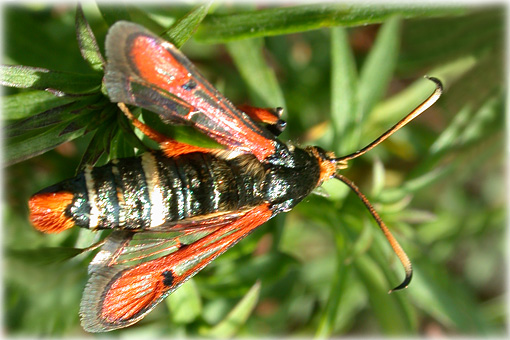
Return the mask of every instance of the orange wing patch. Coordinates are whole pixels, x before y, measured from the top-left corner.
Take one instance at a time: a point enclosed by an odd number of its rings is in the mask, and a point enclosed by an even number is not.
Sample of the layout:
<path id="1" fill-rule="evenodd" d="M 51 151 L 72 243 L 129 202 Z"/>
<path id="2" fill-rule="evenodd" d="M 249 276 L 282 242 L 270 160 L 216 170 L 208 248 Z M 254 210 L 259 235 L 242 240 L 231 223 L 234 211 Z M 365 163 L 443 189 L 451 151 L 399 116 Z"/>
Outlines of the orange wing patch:
<path id="1" fill-rule="evenodd" d="M 117 259 L 124 247 L 128 246 L 128 242 L 122 240 L 122 236 L 114 242 L 121 248 L 110 247 L 105 252 L 98 256 L 111 258 L 94 259 L 92 263 L 98 263 L 101 267 L 92 269 L 91 277 L 85 291 L 81 306 L 82 325 L 88 332 L 100 332 L 128 326 L 138 321 L 154 308 L 159 302 L 212 261 L 273 216 L 267 204 L 252 208 L 240 217 L 229 224 L 217 227 L 212 227 L 207 235 L 189 244 L 182 244 L 177 241 L 178 246 L 176 251 L 167 255 L 131 266 L 117 265 Z M 122 234 L 132 238 L 133 233 L 116 233 L 115 238 Z M 185 235 L 191 234 L 187 229 Z"/>

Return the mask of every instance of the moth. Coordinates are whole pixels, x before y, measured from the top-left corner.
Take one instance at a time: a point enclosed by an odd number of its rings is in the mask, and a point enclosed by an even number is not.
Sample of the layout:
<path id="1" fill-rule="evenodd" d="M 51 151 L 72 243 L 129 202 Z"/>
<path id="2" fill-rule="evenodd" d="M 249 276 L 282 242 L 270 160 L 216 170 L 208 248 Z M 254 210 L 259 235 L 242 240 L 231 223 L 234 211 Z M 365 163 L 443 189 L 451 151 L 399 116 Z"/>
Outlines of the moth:
<path id="1" fill-rule="evenodd" d="M 209 263 L 274 216 L 290 210 L 324 182 L 333 178 L 344 182 L 359 196 L 382 230 L 404 267 L 406 278 L 395 290 L 406 287 L 412 278 L 412 267 L 408 258 L 367 199 L 351 181 L 340 174 L 350 160 L 367 152 L 435 103 L 442 93 L 441 81 L 429 77 L 436 85 L 435 91 L 412 112 L 366 147 L 347 156 L 339 157 L 318 147 L 311 146 L 302 148 L 280 141 L 277 137 L 285 126 L 280 109 L 264 109 L 247 106 L 236 107 L 208 82 L 195 67 L 176 47 L 138 25 L 122 21 L 112 25 L 106 38 L 107 61 L 104 82 L 109 97 L 141 132 L 159 144 L 160 148 L 136 157 L 114 160 L 101 167 L 88 167 L 80 174 L 36 193 L 29 201 L 30 219 L 36 229 L 49 233 L 58 233 L 75 226 L 93 230 L 114 229 L 88 267 L 90 278 L 85 288 L 80 308 L 81 324 L 88 332 L 104 332 L 128 326 L 140 320 L 160 302 Z M 143 108 L 158 114 L 165 124 L 188 124 L 220 144 L 223 148 L 205 148 L 178 142 L 143 123 L 132 114 L 127 105 Z"/>

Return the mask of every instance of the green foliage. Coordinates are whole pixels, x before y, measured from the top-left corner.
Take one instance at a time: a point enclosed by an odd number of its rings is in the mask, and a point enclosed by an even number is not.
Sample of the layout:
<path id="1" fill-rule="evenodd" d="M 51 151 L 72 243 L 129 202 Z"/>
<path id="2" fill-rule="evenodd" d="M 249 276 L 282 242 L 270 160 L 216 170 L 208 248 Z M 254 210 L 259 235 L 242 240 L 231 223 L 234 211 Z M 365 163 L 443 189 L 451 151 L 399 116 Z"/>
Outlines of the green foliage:
<path id="1" fill-rule="evenodd" d="M 177 43 L 206 76 L 236 103 L 250 102 L 262 106 L 284 106 L 288 126 L 281 139 L 319 146 L 343 156 L 367 144 L 399 120 L 433 91 L 433 86 L 423 75 L 439 77 L 446 85 L 442 99 L 426 113 L 366 155 L 352 162 L 345 172 L 365 192 L 412 260 L 416 271 L 409 289 L 387 295 L 387 291 L 402 280 L 400 265 L 361 202 L 340 183 L 331 181 L 324 185 L 329 197 L 311 196 L 290 213 L 276 217 L 212 263 L 135 326 L 114 332 L 110 336 L 180 337 L 289 336 L 319 337 L 373 335 L 428 336 L 501 336 L 505 333 L 504 264 L 504 231 L 505 227 L 503 166 L 505 97 L 503 73 L 504 8 L 390 7 L 327 4 L 255 9 L 206 4 L 193 7 L 84 6 L 83 11 L 72 6 L 13 6 L 5 8 L 5 59 L 0 81 L 5 87 L 3 100 L 5 176 L 4 233 L 4 290 L 5 333 L 11 336 L 83 336 L 78 315 L 81 294 L 87 279 L 86 268 L 93 254 L 81 252 L 104 236 L 76 228 L 57 235 L 40 235 L 29 225 L 26 201 L 33 193 L 70 176 L 86 164 L 102 164 L 113 158 L 131 156 L 146 148 L 127 120 L 107 98 L 102 87 L 104 40 L 108 27 L 118 20 L 133 20 Z M 183 141 L 199 144 L 209 142 L 194 131 L 167 126 L 145 111 L 142 119 Z M 228 42 L 226 48 L 203 43 Z"/>
<path id="2" fill-rule="evenodd" d="M 212 43 L 224 42 L 246 38 L 261 37 L 300 32 L 324 27 L 341 26 L 345 27 L 381 23 L 394 16 L 409 18 L 447 15 L 463 13 L 460 8 L 409 6 L 380 6 L 327 3 L 328 4 L 316 4 L 291 7 L 271 8 L 255 11 L 242 11 L 230 13 L 226 11 L 217 11 L 221 13 L 211 15 L 206 18 L 197 33 L 197 40 Z"/>
<path id="3" fill-rule="evenodd" d="M 285 102 L 283 94 L 279 86 L 275 73 L 266 62 L 263 55 L 263 49 L 264 47 L 262 39 L 248 39 L 228 43 L 226 46 L 228 51 L 240 73 L 250 90 L 252 105 L 260 107 L 281 107 L 285 106 Z"/>

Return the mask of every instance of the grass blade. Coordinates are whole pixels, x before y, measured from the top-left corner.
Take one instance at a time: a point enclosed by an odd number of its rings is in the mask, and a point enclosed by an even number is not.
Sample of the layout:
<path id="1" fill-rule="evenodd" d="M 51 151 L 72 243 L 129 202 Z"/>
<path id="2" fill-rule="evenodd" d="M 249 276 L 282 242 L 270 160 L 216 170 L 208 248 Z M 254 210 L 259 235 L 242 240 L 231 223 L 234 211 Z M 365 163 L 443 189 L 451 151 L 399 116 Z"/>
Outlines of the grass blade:
<path id="1" fill-rule="evenodd" d="M 234 14 L 223 14 L 211 15 L 206 18 L 195 36 L 198 41 L 210 43 L 218 43 L 241 39 L 294 33 L 326 27 L 339 26 L 353 26 L 380 23 L 398 14 L 401 18 L 424 17 L 463 13 L 463 9 L 451 7 L 433 7 L 353 5 L 333 3 L 289 7 L 283 7 L 241 12 Z"/>
<path id="2" fill-rule="evenodd" d="M 332 81 L 331 96 L 331 111 L 332 119 L 335 135 L 335 141 L 342 141 L 337 146 L 333 146 L 334 150 L 340 155 L 344 155 L 358 147 L 357 140 L 353 139 L 354 126 L 359 125 L 360 118 L 357 100 L 358 83 L 357 72 L 353 54 L 348 39 L 347 31 L 342 27 L 332 28 L 331 42 L 332 54 L 332 66 L 331 77 Z"/>
<path id="3" fill-rule="evenodd" d="M 193 322 L 198 317 L 199 317 L 202 311 L 202 305 L 199 292 L 197 287 L 193 280 L 189 280 L 167 298 L 166 303 L 170 310 L 172 319 L 175 323 L 182 324 L 187 324 Z"/>
<path id="4" fill-rule="evenodd" d="M 123 20 L 131 21 L 131 17 L 125 5 L 121 3 L 116 3 L 114 7 L 110 4 L 103 4 L 105 5 L 98 4 L 99 10 L 103 18 L 106 22 L 108 26 L 112 26 L 115 22 Z"/>
<path id="5" fill-rule="evenodd" d="M 263 55 L 263 39 L 249 39 L 239 41 L 231 42 L 226 45 L 228 50 L 241 74 L 245 82 L 248 84 L 254 105 L 266 107 L 274 107 L 285 106 L 285 101 L 274 72 L 267 64 Z"/>
<path id="6" fill-rule="evenodd" d="M 74 74 L 33 67 L 22 66 L 0 65 L 0 71 L 1 77 L 0 84 L 8 87 L 25 88 L 39 90 L 44 90 L 52 92 L 58 95 L 73 94 L 85 94 L 100 90 L 101 76 L 96 75 Z"/>
<path id="7" fill-rule="evenodd" d="M 205 3 L 194 8 L 194 9 L 174 23 L 170 29 L 165 33 L 165 38 L 172 42 L 176 47 L 180 47 L 188 40 L 189 40 L 207 14 L 211 4 L 211 0 Z"/>
<path id="8" fill-rule="evenodd" d="M 3 97 L 2 104 L 2 114 L 4 120 L 16 120 L 25 118 L 69 103 L 75 100 L 75 98 L 67 97 L 57 97 L 52 93 L 44 91 L 31 91 L 29 92 L 25 92 Z"/>
<path id="9" fill-rule="evenodd" d="M 217 338 L 231 338 L 238 332 L 240 328 L 246 321 L 248 317 L 252 312 L 256 305 L 260 294 L 260 282 L 256 282 L 248 292 L 241 300 L 222 321 L 209 331 L 207 332 L 207 336 Z"/>
<path id="10" fill-rule="evenodd" d="M 103 69 L 106 63 L 103 57 L 100 52 L 96 39 L 89 24 L 84 15 L 81 5 L 77 6 L 75 21 L 76 34 L 79 47 L 81 54 L 85 60 L 91 67 L 94 71 L 101 72 Z"/>
<path id="11" fill-rule="evenodd" d="M 367 58 L 360 73 L 359 92 L 359 98 L 361 119 L 367 119 L 367 115 L 369 114 L 376 103 L 382 98 L 386 91 L 395 68 L 398 56 L 400 27 L 400 19 L 393 17 L 382 25 L 377 37 L 376 41 Z"/>

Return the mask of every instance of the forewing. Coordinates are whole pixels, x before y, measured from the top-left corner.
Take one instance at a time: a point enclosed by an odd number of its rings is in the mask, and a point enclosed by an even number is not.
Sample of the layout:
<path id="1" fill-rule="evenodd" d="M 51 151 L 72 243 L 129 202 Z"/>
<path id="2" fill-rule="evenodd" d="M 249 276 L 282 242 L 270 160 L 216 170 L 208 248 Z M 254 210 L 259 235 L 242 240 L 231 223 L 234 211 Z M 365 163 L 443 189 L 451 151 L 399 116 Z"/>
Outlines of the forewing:
<path id="1" fill-rule="evenodd" d="M 197 230 L 187 229 L 177 232 L 146 232 L 136 233 L 125 231 L 116 231 L 111 234 L 103 247 L 93 260 L 89 268 L 90 278 L 84 292 L 80 310 L 83 328 L 90 332 L 103 332 L 128 326 L 140 320 L 162 300 L 214 259 L 231 247 L 272 216 L 272 212 L 266 204 L 253 208 L 229 224 Z"/>
<path id="2" fill-rule="evenodd" d="M 191 125 L 230 149 L 252 153 L 261 161 L 275 152 L 275 136 L 257 124 L 244 113 L 239 110 L 207 81 L 192 64 L 176 47 L 151 33 L 141 26 L 127 22 L 119 22 L 111 27 L 106 39 L 106 53 L 108 60 L 105 76 L 105 83 L 110 99 L 114 102 L 124 102 L 148 109 L 159 114 L 163 120 L 169 123 L 185 123 Z"/>

